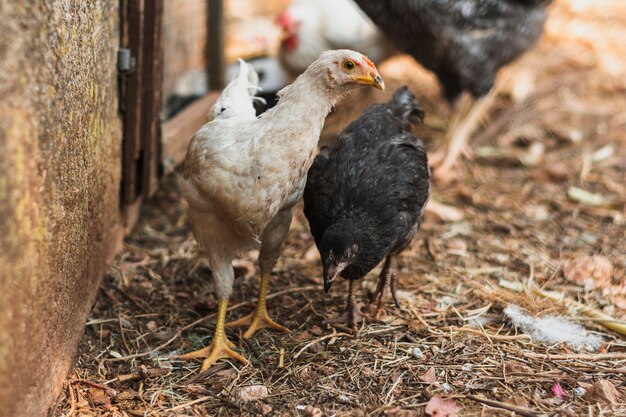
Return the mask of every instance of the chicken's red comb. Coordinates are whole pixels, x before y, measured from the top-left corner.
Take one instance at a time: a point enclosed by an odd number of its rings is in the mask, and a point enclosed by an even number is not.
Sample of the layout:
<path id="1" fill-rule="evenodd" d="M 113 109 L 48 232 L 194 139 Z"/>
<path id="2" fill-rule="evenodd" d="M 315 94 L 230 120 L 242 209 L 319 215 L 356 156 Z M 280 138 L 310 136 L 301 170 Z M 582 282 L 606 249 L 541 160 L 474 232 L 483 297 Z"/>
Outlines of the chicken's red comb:
<path id="1" fill-rule="evenodd" d="M 291 15 L 289 11 L 285 10 L 278 15 L 275 20 L 275 23 L 285 29 L 287 29 L 291 27 L 293 22 L 292 19 Z"/>

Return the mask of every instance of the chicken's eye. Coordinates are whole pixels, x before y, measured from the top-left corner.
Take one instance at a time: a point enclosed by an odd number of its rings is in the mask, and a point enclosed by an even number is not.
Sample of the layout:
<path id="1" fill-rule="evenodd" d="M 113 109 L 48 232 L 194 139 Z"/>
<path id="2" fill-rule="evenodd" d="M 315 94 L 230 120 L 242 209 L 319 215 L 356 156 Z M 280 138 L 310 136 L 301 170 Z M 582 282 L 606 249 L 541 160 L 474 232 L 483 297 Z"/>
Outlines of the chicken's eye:
<path id="1" fill-rule="evenodd" d="M 353 70 L 355 68 L 355 64 L 354 62 L 350 60 L 346 60 L 343 65 L 345 69 L 349 70 Z"/>

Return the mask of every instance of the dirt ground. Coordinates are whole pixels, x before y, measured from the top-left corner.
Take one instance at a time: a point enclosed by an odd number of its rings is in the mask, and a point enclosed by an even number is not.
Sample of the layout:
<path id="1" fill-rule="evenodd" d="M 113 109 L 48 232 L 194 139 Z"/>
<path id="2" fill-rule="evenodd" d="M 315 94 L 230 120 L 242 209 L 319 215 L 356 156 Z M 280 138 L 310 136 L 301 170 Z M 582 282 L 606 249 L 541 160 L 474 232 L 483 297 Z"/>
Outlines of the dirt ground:
<path id="1" fill-rule="evenodd" d="M 381 320 L 368 320 L 356 335 L 332 321 L 344 310 L 347 283 L 337 283 L 327 296 L 322 290 L 320 261 L 299 206 L 270 286 L 269 315 L 292 330 L 288 335 L 262 331 L 247 343 L 239 330 L 228 330 L 251 365 L 223 362 L 198 379 L 199 363 L 179 360 L 174 356 L 210 343 L 216 310 L 210 271 L 196 261 L 194 240 L 186 219 L 186 207 L 171 175 L 143 212 L 139 223 L 104 281 L 86 327 L 75 369 L 50 416 L 237 416 L 241 415 L 310 416 L 421 416 L 433 396 L 456 403 L 462 416 L 562 415 L 567 416 L 626 416 L 626 340 L 575 308 L 533 293 L 532 283 L 619 319 L 626 320 L 626 136 L 626 6 L 623 1 L 558 1 L 552 8 L 545 35 L 537 48 L 500 74 L 498 99 L 487 126 L 471 141 L 474 157 L 461 165 L 458 181 L 445 187 L 434 185 L 433 199 L 452 208 L 429 214 L 412 246 L 402 256 L 398 276 L 400 310 L 388 300 Z M 385 100 L 399 85 L 408 84 L 428 111 L 425 125 L 415 132 L 434 150 L 440 145 L 448 114 L 433 78 L 404 56 L 380 65 L 388 88 L 384 96 L 371 92 L 351 96 L 329 120 L 329 129 L 339 129 L 372 100 Z M 600 349 L 591 352 L 539 342 L 516 330 L 502 309 L 515 303 L 533 315 L 561 314 L 602 338 Z M 235 264 L 238 277 L 230 304 L 229 320 L 252 310 L 260 280 L 253 252 Z M 363 301 L 376 279 L 376 270 L 363 281 Z M 570 261 L 588 255 L 600 255 L 592 260 Z M 584 270 L 597 261 L 595 270 Z"/>

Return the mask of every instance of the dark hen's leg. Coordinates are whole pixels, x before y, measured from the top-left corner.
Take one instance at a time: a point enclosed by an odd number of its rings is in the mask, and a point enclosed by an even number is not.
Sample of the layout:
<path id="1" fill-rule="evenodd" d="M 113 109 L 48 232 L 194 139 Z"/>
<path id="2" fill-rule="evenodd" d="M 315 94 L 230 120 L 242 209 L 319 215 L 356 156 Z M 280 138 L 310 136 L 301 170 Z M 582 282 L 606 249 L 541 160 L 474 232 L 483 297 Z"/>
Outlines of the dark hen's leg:
<path id="1" fill-rule="evenodd" d="M 375 316 L 378 320 L 382 307 L 382 303 L 385 291 L 388 286 L 390 287 L 390 291 L 397 307 L 399 307 L 396 292 L 395 281 L 394 260 L 393 255 L 388 255 L 385 260 L 379 278 L 378 284 L 376 289 L 370 300 L 372 303 L 376 298 L 377 304 Z"/>
<path id="2" fill-rule="evenodd" d="M 471 137 L 487 114 L 492 105 L 495 94 L 493 91 L 488 94 L 475 100 L 470 97 L 467 93 L 460 97 L 454 108 L 449 130 L 446 138 L 447 142 L 445 150 L 437 152 L 429 158 L 430 165 L 434 167 L 432 176 L 437 182 L 444 183 L 448 183 L 456 179 L 457 174 L 455 168 L 459 157 L 464 153 L 469 153 L 468 143 Z"/>
<path id="3" fill-rule="evenodd" d="M 357 325 L 363 320 L 363 316 L 355 300 L 354 289 L 354 280 L 350 279 L 349 282 L 349 292 L 348 301 L 346 309 L 347 321 L 352 330 L 357 331 Z"/>

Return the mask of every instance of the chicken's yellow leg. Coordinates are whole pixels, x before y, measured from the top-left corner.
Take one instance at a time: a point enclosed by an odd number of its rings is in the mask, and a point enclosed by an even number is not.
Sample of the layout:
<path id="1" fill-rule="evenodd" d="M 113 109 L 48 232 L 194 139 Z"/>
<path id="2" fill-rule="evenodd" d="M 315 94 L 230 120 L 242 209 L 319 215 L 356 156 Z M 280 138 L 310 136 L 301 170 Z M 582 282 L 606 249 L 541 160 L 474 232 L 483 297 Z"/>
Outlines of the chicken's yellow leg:
<path id="1" fill-rule="evenodd" d="M 217 322 L 213 339 L 210 345 L 201 349 L 178 356 L 182 359 L 188 359 L 205 358 L 201 370 L 202 371 L 207 369 L 219 359 L 224 358 L 231 358 L 237 360 L 245 365 L 249 363 L 247 359 L 233 350 L 234 344 L 228 340 L 224 329 L 228 300 L 224 299 L 218 301 L 218 311 Z"/>
<path id="2" fill-rule="evenodd" d="M 225 327 L 233 327 L 242 326 L 248 324 L 250 325 L 243 337 L 247 339 L 251 338 L 257 330 L 267 327 L 277 331 L 285 332 L 289 332 L 288 329 L 274 322 L 268 315 L 266 307 L 266 296 L 270 279 L 270 274 L 265 272 L 262 276 L 258 302 L 254 312 L 240 319 L 227 323 Z"/>

